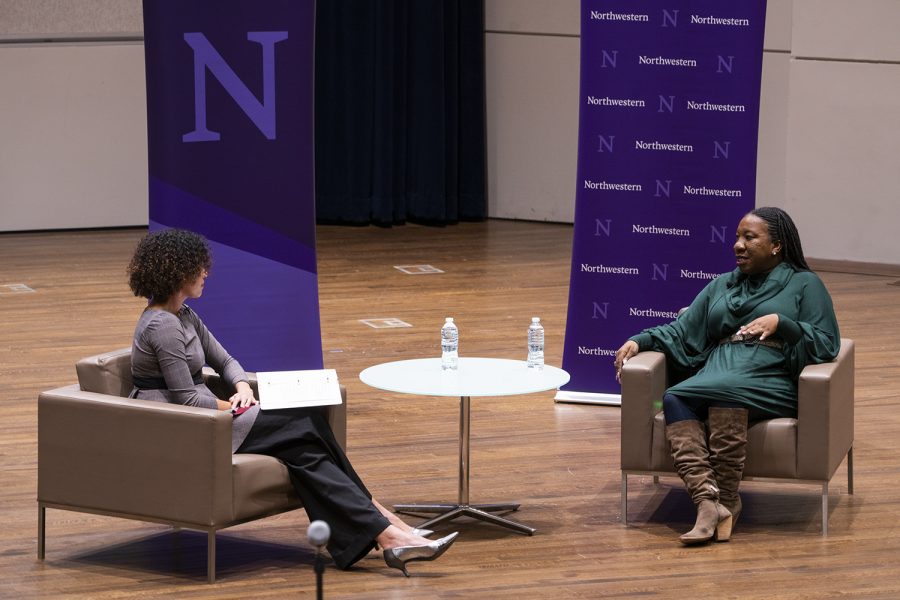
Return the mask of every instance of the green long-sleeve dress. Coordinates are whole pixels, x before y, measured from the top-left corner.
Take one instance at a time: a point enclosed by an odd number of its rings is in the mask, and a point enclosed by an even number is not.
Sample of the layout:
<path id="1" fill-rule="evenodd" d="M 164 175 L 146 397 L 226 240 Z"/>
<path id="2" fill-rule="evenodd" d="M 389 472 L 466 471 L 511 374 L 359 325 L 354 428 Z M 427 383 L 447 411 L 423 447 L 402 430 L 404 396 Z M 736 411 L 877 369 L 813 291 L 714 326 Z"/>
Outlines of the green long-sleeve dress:
<path id="1" fill-rule="evenodd" d="M 666 391 L 684 398 L 732 402 L 754 407 L 773 416 L 795 417 L 797 413 L 797 380 L 804 365 L 832 361 L 839 352 L 840 336 L 831 298 L 818 276 L 810 271 L 796 270 L 787 263 L 782 263 L 767 274 L 748 276 L 737 270 L 712 280 L 693 301 L 688 309 L 673 322 L 645 330 L 632 338 L 642 351 L 652 350 L 665 352 L 670 371 L 687 377 Z M 750 343 L 719 343 L 722 339 L 733 335 L 742 326 L 759 317 L 774 313 L 778 315 L 777 333 L 771 338 L 784 341 L 782 348 Z"/>

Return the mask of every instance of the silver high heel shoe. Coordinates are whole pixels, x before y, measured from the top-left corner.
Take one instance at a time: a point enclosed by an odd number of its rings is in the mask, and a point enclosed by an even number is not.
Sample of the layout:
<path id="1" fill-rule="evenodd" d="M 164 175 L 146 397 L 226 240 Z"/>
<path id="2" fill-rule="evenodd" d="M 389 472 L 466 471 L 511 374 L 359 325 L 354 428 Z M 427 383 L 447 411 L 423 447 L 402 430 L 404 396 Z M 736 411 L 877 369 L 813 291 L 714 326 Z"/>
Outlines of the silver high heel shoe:
<path id="1" fill-rule="evenodd" d="M 426 538 L 435 533 L 433 530 L 416 528 L 414 528 L 409 532 L 413 535 L 422 537 Z M 376 541 L 374 548 L 377 551 L 382 550 Z"/>
<path id="2" fill-rule="evenodd" d="M 406 577 L 410 577 L 406 567 L 406 562 L 417 561 L 429 561 L 434 560 L 441 556 L 452 544 L 458 535 L 458 531 L 451 534 L 424 546 L 402 546 L 384 550 L 383 555 L 386 564 L 390 567 L 396 568 L 402 571 Z"/>

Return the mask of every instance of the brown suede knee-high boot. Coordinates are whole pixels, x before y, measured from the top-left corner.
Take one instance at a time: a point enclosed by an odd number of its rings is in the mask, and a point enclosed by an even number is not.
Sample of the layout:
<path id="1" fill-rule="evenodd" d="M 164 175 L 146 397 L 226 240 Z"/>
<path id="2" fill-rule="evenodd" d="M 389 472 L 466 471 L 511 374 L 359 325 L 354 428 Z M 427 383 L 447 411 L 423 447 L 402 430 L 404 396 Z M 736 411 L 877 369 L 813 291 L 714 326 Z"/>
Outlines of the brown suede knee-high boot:
<path id="1" fill-rule="evenodd" d="M 732 529 L 736 523 L 743 508 L 738 491 L 742 476 L 745 462 L 748 426 L 748 410 L 740 408 L 709 408 L 709 443 L 710 461 L 719 489 L 719 501 L 733 516 Z"/>
<path id="2" fill-rule="evenodd" d="M 718 502 L 719 492 L 709 460 L 709 453 L 703 424 L 695 420 L 684 420 L 666 426 L 666 435 L 671 447 L 676 470 L 683 481 L 697 508 L 697 518 L 693 529 L 680 537 L 681 542 L 688 545 L 704 543 L 712 539 L 718 531 L 726 538 L 730 536 L 731 514 Z"/>

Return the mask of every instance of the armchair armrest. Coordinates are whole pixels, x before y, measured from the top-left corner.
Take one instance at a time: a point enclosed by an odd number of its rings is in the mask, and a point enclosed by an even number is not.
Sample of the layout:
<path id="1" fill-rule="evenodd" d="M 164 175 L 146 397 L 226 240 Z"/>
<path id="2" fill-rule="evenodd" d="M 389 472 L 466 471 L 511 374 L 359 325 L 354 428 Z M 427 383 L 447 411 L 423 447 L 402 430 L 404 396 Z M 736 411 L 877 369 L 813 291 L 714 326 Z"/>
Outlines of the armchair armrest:
<path id="1" fill-rule="evenodd" d="M 840 352 L 833 362 L 806 366 L 800 374 L 798 385 L 798 439 L 797 460 L 798 478 L 805 479 L 829 480 L 853 444 L 854 434 L 854 398 L 855 348 L 852 339 L 842 338 Z"/>
<path id="2" fill-rule="evenodd" d="M 38 400 L 38 501 L 44 503 L 78 507 L 99 512 L 209 526 L 228 521 L 231 517 L 231 415 L 222 411 L 123 398 L 79 390 L 79 386 L 70 386 L 41 393 Z"/>
<path id="3" fill-rule="evenodd" d="M 346 442 L 347 396 L 346 389 L 342 384 L 340 388 L 342 400 L 341 405 L 331 405 L 321 407 L 329 423 L 338 443 L 346 450 Z M 204 366 L 203 373 L 206 384 L 219 399 L 228 399 L 234 392 L 229 383 L 222 380 L 220 376 L 212 369 Z M 258 384 L 256 373 L 246 372 L 254 394 L 258 397 Z"/>
<path id="4" fill-rule="evenodd" d="M 621 469 L 626 470 L 647 470 L 651 468 L 651 445 L 653 418 L 659 411 L 659 405 L 667 385 L 667 373 L 665 355 L 659 352 L 648 351 L 637 354 L 624 365 L 621 372 L 622 403 L 621 410 Z"/>

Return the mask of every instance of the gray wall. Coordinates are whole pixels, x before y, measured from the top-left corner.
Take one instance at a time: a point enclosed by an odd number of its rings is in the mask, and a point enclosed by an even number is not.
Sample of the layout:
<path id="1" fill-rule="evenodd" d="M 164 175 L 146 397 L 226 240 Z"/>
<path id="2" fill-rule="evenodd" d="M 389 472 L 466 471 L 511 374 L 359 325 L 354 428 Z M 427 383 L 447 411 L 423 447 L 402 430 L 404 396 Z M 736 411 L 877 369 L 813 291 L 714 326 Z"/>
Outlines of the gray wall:
<path id="1" fill-rule="evenodd" d="M 0 231 L 139 225 L 148 223 L 146 108 L 140 0 L 0 0 L 0 155 Z"/>
<path id="2" fill-rule="evenodd" d="M 900 264 L 900 250 L 893 231 L 900 216 L 900 1 L 890 0 L 769 0 L 763 74 L 758 172 L 759 203 L 783 206 L 797 219 L 808 255 L 818 258 Z M 146 128 L 140 0 L 0 0 L 0 231 L 146 224 L 147 220 Z M 486 0 L 486 16 L 489 213 L 492 217 L 572 222 L 574 210 L 579 74 L 579 0 Z"/>
<path id="3" fill-rule="evenodd" d="M 798 223 L 807 255 L 818 258 L 900 264 L 900 248 L 894 230 L 900 222 L 900 22 L 900 1 L 890 0 L 769 0 L 765 36 L 758 164 L 758 204 L 778 205 L 789 211 Z M 572 222 L 574 211 L 579 74 L 579 0 L 486 0 L 489 213 L 493 217 Z"/>

